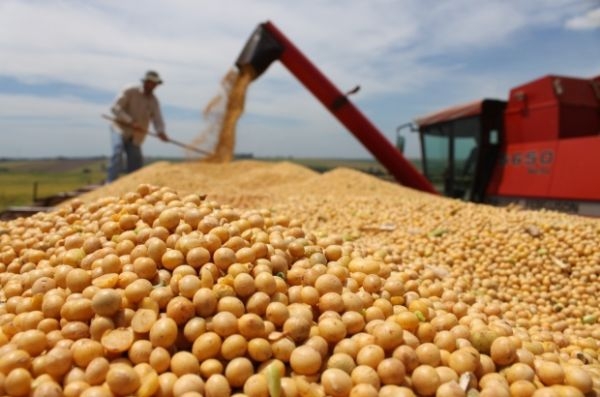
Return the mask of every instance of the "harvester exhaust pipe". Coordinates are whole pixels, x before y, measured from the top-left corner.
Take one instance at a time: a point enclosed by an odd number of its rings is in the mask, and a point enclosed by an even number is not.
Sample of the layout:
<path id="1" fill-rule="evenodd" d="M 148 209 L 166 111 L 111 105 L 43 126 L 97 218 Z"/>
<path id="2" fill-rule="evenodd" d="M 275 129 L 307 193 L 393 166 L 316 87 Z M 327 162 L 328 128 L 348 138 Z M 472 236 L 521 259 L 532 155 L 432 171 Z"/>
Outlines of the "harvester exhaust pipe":
<path id="1" fill-rule="evenodd" d="M 254 72 L 253 79 L 258 78 L 274 61 L 279 59 L 284 49 L 282 45 L 265 29 L 265 24 L 260 24 L 252 34 L 246 43 L 235 63 L 237 67 L 241 69 L 247 66 L 251 66 Z"/>

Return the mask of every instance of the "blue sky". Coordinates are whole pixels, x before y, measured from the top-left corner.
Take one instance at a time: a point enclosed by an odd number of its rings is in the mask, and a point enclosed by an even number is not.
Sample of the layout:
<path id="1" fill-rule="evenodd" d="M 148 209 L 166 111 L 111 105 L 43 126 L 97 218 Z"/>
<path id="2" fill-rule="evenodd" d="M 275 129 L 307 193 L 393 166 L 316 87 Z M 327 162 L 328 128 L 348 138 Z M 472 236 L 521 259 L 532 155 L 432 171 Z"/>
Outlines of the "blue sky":
<path id="1" fill-rule="evenodd" d="M 191 142 L 207 127 L 200 112 L 218 91 L 220 80 L 233 65 L 245 42 L 258 24 L 270 20 L 343 92 L 359 84 L 362 89 L 350 99 L 390 141 L 394 142 L 396 127 L 419 116 L 449 106 L 485 97 L 506 99 L 510 88 L 548 74 L 588 77 L 600 75 L 600 0 L 464 0 L 442 1 L 402 0 L 308 0 L 300 2 L 268 0 L 192 0 L 100 1 L 0 0 L 0 157 L 92 156 L 109 154 L 108 126 L 99 115 L 106 113 L 117 93 L 126 85 L 136 83 L 147 69 L 158 69 L 166 83 L 155 92 L 162 103 L 169 136 L 181 142 Z M 238 123 L 236 151 L 263 156 L 329 157 L 362 158 L 371 157 L 358 141 L 277 61 L 249 87 L 244 114 Z M 143 146 L 146 155 L 185 156 L 179 147 L 149 138 Z M 415 135 L 409 137 L 407 148 L 409 156 L 419 152 Z"/>

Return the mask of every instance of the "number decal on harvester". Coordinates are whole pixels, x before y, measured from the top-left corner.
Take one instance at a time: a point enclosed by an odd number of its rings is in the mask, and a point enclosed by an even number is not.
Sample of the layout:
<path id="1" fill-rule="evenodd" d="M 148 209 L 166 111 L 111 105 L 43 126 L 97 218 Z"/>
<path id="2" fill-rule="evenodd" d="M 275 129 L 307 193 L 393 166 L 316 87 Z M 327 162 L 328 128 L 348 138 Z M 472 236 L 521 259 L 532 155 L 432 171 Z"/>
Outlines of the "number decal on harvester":
<path id="1" fill-rule="evenodd" d="M 550 149 L 546 149 L 542 150 L 532 150 L 521 152 L 502 153 L 500 160 L 501 164 L 505 167 L 526 167 L 528 173 L 533 174 L 550 174 L 550 166 L 553 164 L 555 156 L 554 150 Z"/>

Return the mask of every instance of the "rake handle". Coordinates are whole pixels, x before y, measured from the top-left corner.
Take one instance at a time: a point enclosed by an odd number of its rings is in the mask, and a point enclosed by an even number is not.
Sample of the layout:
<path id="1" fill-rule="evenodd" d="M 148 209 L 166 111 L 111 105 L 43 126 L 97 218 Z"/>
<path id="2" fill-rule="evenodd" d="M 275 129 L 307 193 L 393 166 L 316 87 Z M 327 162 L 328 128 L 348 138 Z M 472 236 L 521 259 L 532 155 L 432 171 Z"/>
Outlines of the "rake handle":
<path id="1" fill-rule="evenodd" d="M 129 127 L 137 130 L 144 133 L 156 137 L 160 136 L 156 133 L 152 132 L 148 130 L 144 130 L 140 128 L 134 127 L 132 123 L 124 122 L 126 121 L 117 120 L 116 118 L 103 114 L 102 113 L 102 117 L 115 123 L 125 125 Z M 194 151 L 203 154 L 208 155 L 212 155 L 213 153 L 194 147 L 172 139 L 171 138 L 167 138 L 166 142 L 168 142 L 186 149 Z"/>

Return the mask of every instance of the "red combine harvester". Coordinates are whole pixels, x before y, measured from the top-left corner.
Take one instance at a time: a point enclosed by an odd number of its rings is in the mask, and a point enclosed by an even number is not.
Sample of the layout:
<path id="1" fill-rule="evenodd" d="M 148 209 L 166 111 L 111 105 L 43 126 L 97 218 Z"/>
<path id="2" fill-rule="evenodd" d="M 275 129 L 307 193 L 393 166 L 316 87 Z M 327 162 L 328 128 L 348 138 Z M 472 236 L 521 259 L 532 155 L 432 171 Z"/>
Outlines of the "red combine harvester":
<path id="1" fill-rule="evenodd" d="M 549 75 L 511 89 L 508 102 L 487 99 L 442 110 L 415 120 L 421 141 L 424 174 L 448 196 L 478 202 L 484 202 L 501 205 L 515 203 L 531 208 L 544 208 L 593 216 L 600 216 L 600 97 L 600 77 L 588 79 Z"/>
<path id="2" fill-rule="evenodd" d="M 488 99 L 450 108 L 416 119 L 413 128 L 420 135 L 424 175 L 419 172 L 347 98 L 357 89 L 342 94 L 270 21 L 257 27 L 236 61 L 238 68 L 251 67 L 257 79 L 273 61 L 278 60 L 347 128 L 401 184 L 426 192 L 437 193 L 436 188 L 448 196 L 476 202 L 486 202 L 500 205 L 515 203 L 528 207 L 545 208 L 596 216 L 600 215 L 600 105 L 600 76 L 593 79 L 553 76 L 547 76 L 512 89 L 508 102 Z"/>

